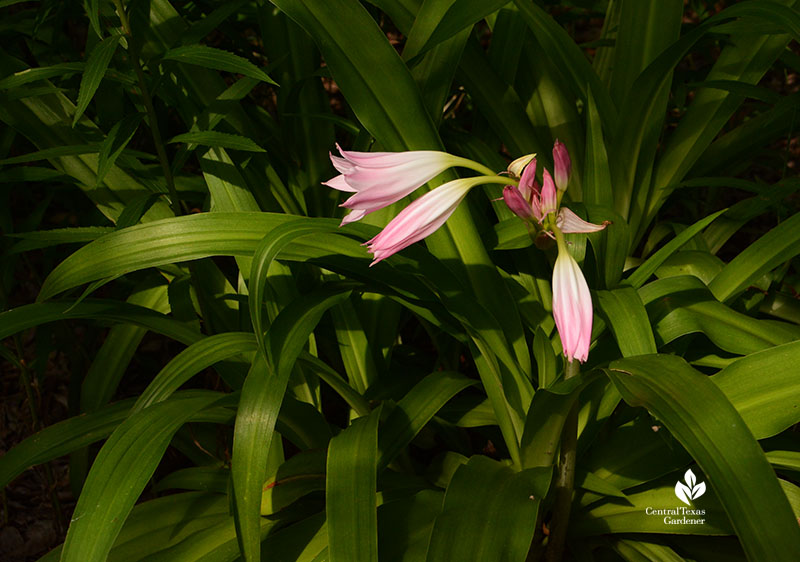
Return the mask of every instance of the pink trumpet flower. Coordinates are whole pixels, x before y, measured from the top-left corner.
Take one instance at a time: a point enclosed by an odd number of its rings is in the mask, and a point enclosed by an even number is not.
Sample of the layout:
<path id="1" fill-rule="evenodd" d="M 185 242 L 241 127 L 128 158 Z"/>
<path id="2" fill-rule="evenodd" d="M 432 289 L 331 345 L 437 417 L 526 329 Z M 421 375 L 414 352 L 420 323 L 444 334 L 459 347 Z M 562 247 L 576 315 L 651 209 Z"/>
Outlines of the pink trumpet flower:
<path id="1" fill-rule="evenodd" d="M 443 225 L 468 193 L 471 188 L 495 179 L 490 177 L 480 176 L 454 180 L 446 183 L 427 193 L 414 201 L 403 210 L 376 236 L 365 243 L 374 258 L 370 265 L 374 265 L 399 251 L 431 234 Z"/>
<path id="2" fill-rule="evenodd" d="M 565 248 L 559 243 L 559 252 L 554 267 L 552 287 L 553 295 L 553 313 L 557 329 L 561 339 L 564 354 L 568 361 L 576 359 L 583 363 L 587 360 L 591 339 L 593 316 L 592 300 L 587 283 L 578 264 Z"/>
<path id="3" fill-rule="evenodd" d="M 323 184 L 340 191 L 354 193 L 341 206 L 352 210 L 342 221 L 342 225 L 361 219 L 367 214 L 378 210 L 402 199 L 446 169 L 458 165 L 464 165 L 464 159 L 439 151 L 371 152 L 344 151 L 337 143 L 337 148 L 341 156 L 330 155 L 331 161 L 340 174 Z"/>

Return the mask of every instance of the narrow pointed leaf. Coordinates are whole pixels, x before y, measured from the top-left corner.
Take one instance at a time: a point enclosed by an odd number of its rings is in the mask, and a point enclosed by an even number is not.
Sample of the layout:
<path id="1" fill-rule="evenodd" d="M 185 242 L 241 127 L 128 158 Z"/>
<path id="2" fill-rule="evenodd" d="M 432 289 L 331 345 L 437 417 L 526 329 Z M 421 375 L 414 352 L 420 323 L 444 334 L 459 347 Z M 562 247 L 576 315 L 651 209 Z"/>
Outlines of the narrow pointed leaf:
<path id="1" fill-rule="evenodd" d="M 191 45 L 174 48 L 168 51 L 163 55 L 162 60 L 170 60 L 200 66 L 211 69 L 237 73 L 260 80 L 269 84 L 278 85 L 265 72 L 246 59 L 224 50 L 202 45 Z"/>
<path id="2" fill-rule="evenodd" d="M 178 135 L 170 139 L 167 143 L 176 143 L 197 144 L 201 145 L 253 152 L 265 152 L 265 150 L 249 138 L 238 135 L 214 131 L 197 131 Z"/>
<path id="3" fill-rule="evenodd" d="M 121 35 L 111 35 L 100 42 L 96 44 L 88 58 L 81 82 L 75 113 L 73 120 L 73 126 L 77 124 L 94 95 L 104 76 L 118 44 L 122 37 Z"/>

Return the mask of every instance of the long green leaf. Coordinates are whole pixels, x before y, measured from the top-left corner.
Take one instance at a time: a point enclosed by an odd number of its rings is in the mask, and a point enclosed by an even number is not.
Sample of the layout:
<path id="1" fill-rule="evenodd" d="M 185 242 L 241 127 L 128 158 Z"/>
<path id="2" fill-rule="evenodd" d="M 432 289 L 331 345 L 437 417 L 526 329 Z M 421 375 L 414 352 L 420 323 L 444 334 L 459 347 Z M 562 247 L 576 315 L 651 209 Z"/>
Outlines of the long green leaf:
<path id="1" fill-rule="evenodd" d="M 425 425 L 455 394 L 474 384 L 472 380 L 453 372 L 442 371 L 430 374 L 411 389 L 399 402 L 391 412 L 383 425 L 379 440 L 380 458 L 379 466 L 386 466 L 403 448 L 407 446 Z"/>
<path id="2" fill-rule="evenodd" d="M 414 38 L 414 45 L 407 44 L 403 54 L 407 60 L 420 55 L 442 42 L 450 38 L 466 28 L 470 28 L 476 23 L 504 6 L 509 0 L 492 0 L 488 2 L 481 0 L 453 0 L 437 20 L 427 17 L 424 11 L 427 4 L 423 3 L 422 9 L 418 15 L 414 25 L 414 29 L 409 35 L 409 42 Z M 422 28 L 422 23 L 427 28 L 423 34 L 419 34 Z"/>
<path id="3" fill-rule="evenodd" d="M 607 319 L 619 347 L 624 357 L 653 353 L 657 351 L 653 333 L 647 313 L 637 292 L 631 287 L 625 287 L 612 291 L 597 291 L 599 308 Z"/>
<path id="4" fill-rule="evenodd" d="M 689 333 L 702 332 L 718 347 L 732 353 L 743 355 L 795 340 L 800 337 L 800 330 L 791 324 L 753 318 L 730 308 L 716 300 L 702 281 L 693 276 L 678 276 L 658 280 L 640 288 L 639 293 L 648 311 L 659 345 L 663 345 Z"/>
<path id="5" fill-rule="evenodd" d="M 162 60 L 170 60 L 216 70 L 238 73 L 274 85 L 278 85 L 265 72 L 246 59 L 224 50 L 202 45 L 190 45 L 171 49 L 163 55 Z"/>
<path id="6" fill-rule="evenodd" d="M 526 419 L 520 446 L 523 467 L 527 468 L 542 467 L 549 467 L 553 465 L 557 451 L 557 445 L 561 436 L 566 418 L 572 407 L 578 399 L 580 392 L 598 377 L 583 373 L 579 376 L 568 380 L 563 380 L 550 387 L 539 389 L 534 397 Z"/>
<path id="7" fill-rule="evenodd" d="M 194 144 L 253 152 L 264 152 L 264 149 L 249 138 L 237 135 L 215 131 L 196 131 L 178 135 L 170 139 L 167 143 L 181 143 Z"/>
<path id="8" fill-rule="evenodd" d="M 142 114 L 136 113 L 124 117 L 112 127 L 108 135 L 101 145 L 98 162 L 95 185 L 99 185 L 103 180 L 122 152 L 133 137 L 143 116 Z"/>
<path id="9" fill-rule="evenodd" d="M 0 458 L 0 487 L 4 487 L 27 468 L 67 454 L 82 447 L 105 438 L 126 418 L 134 401 L 125 400 L 100 409 L 92 413 L 70 418 L 50 426 L 33 435 L 12 448 Z"/>
<path id="10" fill-rule="evenodd" d="M 0 89 L 5 89 L 10 90 L 34 81 L 48 79 L 67 74 L 72 74 L 83 71 L 85 67 L 85 63 L 76 62 L 72 63 L 63 63 L 45 67 L 30 68 L 16 72 L 0 80 Z"/>
<path id="11" fill-rule="evenodd" d="M 253 353 L 256 349 L 255 339 L 251 333 L 238 333 L 234 332 L 214 335 L 205 338 L 189 346 L 168 363 L 156 376 L 148 386 L 139 396 L 133 409 L 134 412 L 138 411 L 165 400 L 190 378 L 194 375 L 222 360 L 238 355 Z"/>
<path id="12" fill-rule="evenodd" d="M 190 398 L 174 399 L 154 406 L 130 417 L 118 427 L 101 450 L 93 464 L 74 512 L 61 557 L 63 562 L 99 562 L 105 559 L 136 500 L 152 475 L 175 432 L 184 423 L 199 410 L 207 408 L 219 399 L 219 395 Z"/>
<path id="13" fill-rule="evenodd" d="M 647 259 L 643 264 L 639 266 L 627 280 L 633 287 L 638 288 L 642 286 L 649 278 L 666 260 L 706 227 L 728 209 L 724 209 L 698 221 L 681 232 L 672 240 Z"/>
<path id="14" fill-rule="evenodd" d="M 797 213 L 768 232 L 734 258 L 712 281 L 709 286 L 716 297 L 722 301 L 727 301 L 735 297 L 765 273 L 800 253 L 800 213 Z"/>
<path id="15" fill-rule="evenodd" d="M 775 435 L 797 423 L 800 419 L 800 385 L 796 374 L 797 365 L 800 364 L 800 342 L 792 342 L 749 355 L 732 363 L 710 378 L 725 394 L 745 421 L 753 434 L 759 439 Z"/>
<path id="16" fill-rule="evenodd" d="M 515 0 L 515 4 L 532 31 L 537 41 L 565 74 L 568 81 L 567 85 L 577 99 L 587 100 L 589 88 L 595 97 L 597 108 L 604 127 L 612 131 L 617 119 L 617 112 L 606 89 L 592 69 L 584 54 L 565 30 L 540 7 L 534 3 L 521 0 Z"/>
<path id="17" fill-rule="evenodd" d="M 377 511 L 377 482 L 378 438 L 377 433 L 380 409 L 376 409 L 367 417 L 354 420 L 350 427 L 331 440 L 327 460 L 326 495 L 326 511 L 328 523 L 329 556 L 332 562 L 378 562 Z"/>
<path id="18" fill-rule="evenodd" d="M 696 460 L 708 477 L 749 557 L 754 560 L 792 561 L 800 550 L 800 529 L 773 472 L 760 447 L 737 412 L 717 386 L 676 356 L 652 355 L 612 362 L 608 373 L 627 403 L 646 407 L 662 421 Z"/>
<path id="19" fill-rule="evenodd" d="M 427 562 L 449 562 L 455 560 L 463 561 L 486 562 L 513 560 L 524 560 L 531 542 L 536 524 L 539 505 L 549 487 L 552 471 L 548 468 L 529 469 L 519 472 L 483 456 L 474 456 L 465 464 L 458 468 L 448 486 L 442 511 L 436 520 L 426 558 Z"/>
<path id="20" fill-rule="evenodd" d="M 189 344 L 199 340 L 202 335 L 188 328 L 183 324 L 155 311 L 145 307 L 113 300 L 86 299 L 77 304 L 73 301 L 29 304 L 0 313 L 0 340 L 32 327 L 51 322 L 79 318 L 88 318 L 139 325 L 183 343 Z"/>
<path id="21" fill-rule="evenodd" d="M 292 368 L 308 337 L 325 311 L 348 296 L 345 287 L 333 286 L 296 301 L 282 311 L 271 326 L 266 339 L 266 358 L 262 351 L 258 353 L 245 382 L 235 425 L 232 466 L 232 476 L 240 536 L 245 558 L 258 560 L 260 553 L 260 527 L 259 518 L 261 499 L 261 490 L 266 477 L 265 473 L 273 432 Z"/>

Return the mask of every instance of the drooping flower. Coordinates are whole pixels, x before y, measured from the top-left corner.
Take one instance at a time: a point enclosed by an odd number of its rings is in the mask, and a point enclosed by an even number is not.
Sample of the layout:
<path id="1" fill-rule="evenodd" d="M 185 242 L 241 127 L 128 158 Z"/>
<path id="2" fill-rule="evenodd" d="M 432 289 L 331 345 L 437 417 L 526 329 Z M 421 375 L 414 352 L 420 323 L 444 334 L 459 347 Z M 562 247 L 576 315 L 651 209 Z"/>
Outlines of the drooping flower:
<path id="1" fill-rule="evenodd" d="M 464 159 L 440 151 L 376 152 L 345 151 L 336 144 L 341 156 L 330 154 L 331 161 L 340 174 L 323 184 L 340 191 L 354 193 L 341 206 L 352 210 L 344 219 L 342 225 L 361 219 L 367 214 L 378 210 L 402 199 L 446 169 L 458 165 L 464 165 Z"/>
<path id="2" fill-rule="evenodd" d="M 591 296 L 587 283 L 578 264 L 565 247 L 559 244 L 559 252 L 554 266 L 552 287 L 553 297 L 552 304 L 554 317 L 557 329 L 561 339 L 564 354 L 568 361 L 576 359 L 582 362 L 587 361 L 590 344 L 593 319 L 593 312 Z"/>
<path id="3" fill-rule="evenodd" d="M 431 234 L 443 225 L 472 188 L 482 183 L 504 181 L 498 177 L 479 176 L 450 181 L 438 187 L 412 202 L 404 209 L 376 236 L 365 243 L 373 256 L 373 265 Z"/>
<path id="4" fill-rule="evenodd" d="M 471 160 L 436 151 L 382 152 L 369 153 L 343 150 L 336 144 L 341 156 L 330 155 L 331 161 L 340 174 L 323 184 L 340 191 L 354 193 L 341 205 L 352 210 L 342 221 L 341 226 L 362 218 L 405 197 L 446 169 L 455 166 L 468 168 L 484 175 L 447 182 L 416 200 L 393 219 L 380 234 L 366 243 L 374 258 L 373 265 L 432 233 L 446 221 L 471 188 L 484 183 L 506 183 L 505 179 L 484 166 Z M 521 171 L 536 155 L 528 155 L 511 164 Z"/>

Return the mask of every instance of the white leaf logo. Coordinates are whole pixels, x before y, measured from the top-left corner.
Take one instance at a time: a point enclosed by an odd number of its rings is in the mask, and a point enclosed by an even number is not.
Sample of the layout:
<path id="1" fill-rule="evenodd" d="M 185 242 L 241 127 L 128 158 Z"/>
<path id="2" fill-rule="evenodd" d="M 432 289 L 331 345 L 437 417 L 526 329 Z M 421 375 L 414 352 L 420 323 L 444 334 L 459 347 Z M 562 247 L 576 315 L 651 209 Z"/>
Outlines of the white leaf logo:
<path id="1" fill-rule="evenodd" d="M 675 496 L 687 505 L 691 505 L 691 500 L 695 499 L 703 495 L 706 490 L 706 486 L 704 482 L 697 483 L 697 480 L 695 475 L 690 468 L 684 475 L 684 482 L 678 481 L 675 487 Z"/>

